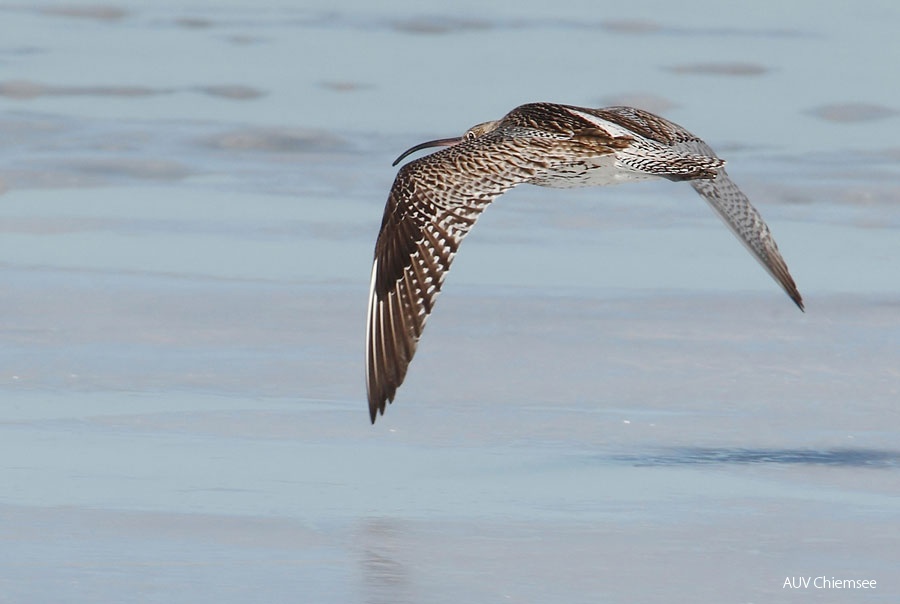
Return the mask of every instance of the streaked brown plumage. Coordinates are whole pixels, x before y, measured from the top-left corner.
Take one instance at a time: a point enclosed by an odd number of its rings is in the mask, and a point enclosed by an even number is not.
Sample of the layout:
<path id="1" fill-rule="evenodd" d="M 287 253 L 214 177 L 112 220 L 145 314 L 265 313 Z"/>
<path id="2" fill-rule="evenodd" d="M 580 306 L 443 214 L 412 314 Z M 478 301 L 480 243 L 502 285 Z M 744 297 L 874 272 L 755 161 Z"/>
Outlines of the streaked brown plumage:
<path id="1" fill-rule="evenodd" d="M 706 143 L 678 125 L 646 111 L 628 107 L 593 109 L 546 103 L 520 105 L 500 120 L 476 125 L 460 137 L 427 142 L 412 148 L 398 158 L 394 165 L 416 150 L 437 146 L 449 147 L 403 165 L 392 186 L 375 248 L 367 324 L 366 361 L 368 399 L 371 421 L 383 412 L 404 379 L 426 321 L 461 242 L 488 204 L 507 190 L 521 183 L 558 187 L 603 185 L 659 177 L 675 181 L 687 180 L 710 205 L 802 311 L 804 304 L 766 223 L 725 171 L 724 164 Z"/>

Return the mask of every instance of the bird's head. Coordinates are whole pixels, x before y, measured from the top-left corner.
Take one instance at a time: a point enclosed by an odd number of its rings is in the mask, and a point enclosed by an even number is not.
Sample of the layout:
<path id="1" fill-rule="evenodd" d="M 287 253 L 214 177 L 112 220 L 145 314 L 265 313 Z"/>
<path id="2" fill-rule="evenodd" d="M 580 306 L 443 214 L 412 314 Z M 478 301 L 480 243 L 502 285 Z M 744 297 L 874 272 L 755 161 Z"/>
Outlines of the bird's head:
<path id="1" fill-rule="evenodd" d="M 435 140 L 424 142 L 414 146 L 403 153 L 391 164 L 395 166 L 412 153 L 423 149 L 441 146 L 451 146 L 466 140 L 477 138 L 494 130 L 498 127 L 500 120 L 496 120 L 478 124 L 470 128 L 461 136 Z"/>

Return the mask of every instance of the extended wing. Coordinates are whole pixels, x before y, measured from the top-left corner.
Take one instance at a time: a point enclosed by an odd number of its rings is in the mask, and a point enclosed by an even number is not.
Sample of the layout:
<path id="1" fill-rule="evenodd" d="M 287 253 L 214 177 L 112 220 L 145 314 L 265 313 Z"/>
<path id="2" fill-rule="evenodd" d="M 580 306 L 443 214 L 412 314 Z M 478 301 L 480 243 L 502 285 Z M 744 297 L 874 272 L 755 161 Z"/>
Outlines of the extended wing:
<path id="1" fill-rule="evenodd" d="M 393 400 L 397 387 L 402 383 L 427 319 L 461 242 L 471 229 L 482 211 L 497 197 L 512 187 L 533 177 L 546 167 L 538 153 L 529 153 L 529 139 L 505 136 L 502 132 L 494 132 L 456 145 L 404 165 L 400 170 L 390 192 L 376 245 L 371 280 L 367 323 L 366 370 L 370 416 L 373 423 L 379 412 L 384 413 L 387 403 Z"/>
<path id="2" fill-rule="evenodd" d="M 804 308 L 802 298 L 772 235 L 769 228 L 759 213 L 723 168 L 719 168 L 715 179 L 691 180 L 691 185 L 713 209 L 801 310 Z M 611 107 L 591 112 L 606 119 L 610 119 L 643 136 L 669 145 L 678 152 L 717 157 L 708 144 L 682 127 L 656 115 L 630 107 Z"/>

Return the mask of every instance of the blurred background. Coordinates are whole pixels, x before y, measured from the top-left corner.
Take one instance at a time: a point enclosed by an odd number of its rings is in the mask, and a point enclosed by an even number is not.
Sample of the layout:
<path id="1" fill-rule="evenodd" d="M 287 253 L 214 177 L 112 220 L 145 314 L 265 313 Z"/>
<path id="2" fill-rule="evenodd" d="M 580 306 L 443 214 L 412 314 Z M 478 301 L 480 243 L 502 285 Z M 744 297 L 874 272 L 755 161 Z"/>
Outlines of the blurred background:
<path id="1" fill-rule="evenodd" d="M 899 6 L 894 2 L 522 2 L 514 3 L 133 1 L 104 3 L 0 2 L 0 537 L 0 602 L 239 602 L 250 601 L 345 602 L 793 602 L 799 595 L 782 586 L 789 575 L 878 580 L 878 589 L 851 593 L 861 601 L 896 601 L 900 480 L 900 151 Z M 681 124 L 709 142 L 767 220 L 807 303 L 801 314 L 687 185 L 663 181 L 600 189 L 516 188 L 492 206 L 466 241 L 396 401 L 372 428 L 368 421 L 362 360 L 366 297 L 373 248 L 398 153 L 423 140 L 455 135 L 530 101 L 643 107 Z M 843 591 L 809 590 L 819 602 L 847 601 Z"/>

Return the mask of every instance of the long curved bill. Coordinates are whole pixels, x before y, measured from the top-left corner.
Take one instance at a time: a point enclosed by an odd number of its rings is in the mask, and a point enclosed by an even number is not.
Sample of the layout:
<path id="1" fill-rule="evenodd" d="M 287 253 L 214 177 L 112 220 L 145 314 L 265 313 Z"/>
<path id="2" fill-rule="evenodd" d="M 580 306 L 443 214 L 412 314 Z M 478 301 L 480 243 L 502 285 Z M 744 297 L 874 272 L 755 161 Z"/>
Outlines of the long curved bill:
<path id="1" fill-rule="evenodd" d="M 438 139 L 421 143 L 407 150 L 398 157 L 391 165 L 395 166 L 408 156 L 422 149 L 440 146 L 450 146 L 461 142 L 462 137 L 454 137 L 452 138 Z"/>

